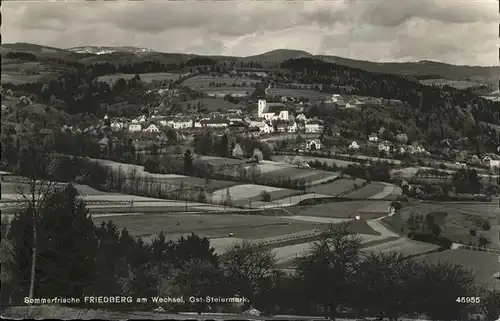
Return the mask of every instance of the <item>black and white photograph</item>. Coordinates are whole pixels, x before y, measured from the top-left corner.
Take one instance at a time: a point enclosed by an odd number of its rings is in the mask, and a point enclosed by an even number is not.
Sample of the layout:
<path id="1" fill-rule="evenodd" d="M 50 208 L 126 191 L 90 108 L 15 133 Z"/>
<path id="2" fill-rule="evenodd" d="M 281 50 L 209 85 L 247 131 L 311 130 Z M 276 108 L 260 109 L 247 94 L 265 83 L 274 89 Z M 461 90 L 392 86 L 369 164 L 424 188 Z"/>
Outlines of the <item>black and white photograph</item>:
<path id="1" fill-rule="evenodd" d="M 495 0 L 371 0 L 83 1 L 10 1 L 1 4 L 1 157 L 0 161 L 1 263 L 0 312 L 1 319 L 89 319 L 259 320 L 500 321 L 500 125 L 499 2 Z"/>

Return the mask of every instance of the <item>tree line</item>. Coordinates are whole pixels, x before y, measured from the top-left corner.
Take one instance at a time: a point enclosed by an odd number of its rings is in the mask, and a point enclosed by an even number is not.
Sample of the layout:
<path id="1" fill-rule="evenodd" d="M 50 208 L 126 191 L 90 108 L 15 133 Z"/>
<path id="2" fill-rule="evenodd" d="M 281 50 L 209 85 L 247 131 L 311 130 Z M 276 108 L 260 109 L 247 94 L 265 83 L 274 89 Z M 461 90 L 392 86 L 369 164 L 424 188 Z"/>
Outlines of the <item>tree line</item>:
<path id="1" fill-rule="evenodd" d="M 238 312 L 253 307 L 268 315 L 276 314 L 323 315 L 332 319 L 341 316 L 384 316 L 392 320 L 424 314 L 434 320 L 452 320 L 463 319 L 474 313 L 482 313 L 486 320 L 494 320 L 500 314 L 499 293 L 476 285 L 472 273 L 458 265 L 442 262 L 434 263 L 408 258 L 396 253 L 363 254 L 361 238 L 350 232 L 349 225 L 331 227 L 324 233 L 308 255 L 297 258 L 293 263 L 295 270 L 292 274 L 279 268 L 276 258 L 270 249 L 255 247 L 247 243 L 232 247 L 222 254 L 216 254 L 208 239 L 193 235 L 172 241 L 163 233 L 159 233 L 150 243 L 135 237 L 125 229 L 119 231 L 112 221 L 95 225 L 84 202 L 70 184 L 63 188 L 50 190 L 39 207 L 27 206 L 19 211 L 11 222 L 3 220 L 1 248 L 2 258 L 2 285 L 0 297 L 3 304 L 20 305 L 29 294 L 30 282 L 34 276 L 34 289 L 31 297 L 49 298 L 63 296 L 80 298 L 84 296 L 115 295 L 138 297 L 177 297 L 204 296 L 239 297 L 249 299 L 244 305 L 188 303 L 163 305 L 165 311 Z M 124 305 L 105 306 L 109 309 L 149 310 L 162 305 L 150 301 Z M 31 274 L 31 258 L 36 246 L 38 259 L 34 275 Z M 31 232 L 35 223 L 38 231 L 36 239 Z M 98 307 L 81 303 L 74 305 L 87 308 Z M 32 211 L 39 211 L 37 216 L 32 215 Z"/>

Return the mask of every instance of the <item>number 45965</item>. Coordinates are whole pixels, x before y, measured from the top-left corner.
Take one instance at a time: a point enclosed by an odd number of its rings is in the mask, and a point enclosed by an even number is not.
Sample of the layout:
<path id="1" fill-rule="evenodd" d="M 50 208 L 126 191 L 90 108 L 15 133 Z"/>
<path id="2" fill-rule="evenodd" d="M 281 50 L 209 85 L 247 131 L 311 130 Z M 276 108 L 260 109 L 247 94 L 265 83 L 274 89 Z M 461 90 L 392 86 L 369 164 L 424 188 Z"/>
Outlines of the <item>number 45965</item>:
<path id="1" fill-rule="evenodd" d="M 456 301 L 457 303 L 468 304 L 476 304 L 480 303 L 480 297 L 457 297 Z"/>

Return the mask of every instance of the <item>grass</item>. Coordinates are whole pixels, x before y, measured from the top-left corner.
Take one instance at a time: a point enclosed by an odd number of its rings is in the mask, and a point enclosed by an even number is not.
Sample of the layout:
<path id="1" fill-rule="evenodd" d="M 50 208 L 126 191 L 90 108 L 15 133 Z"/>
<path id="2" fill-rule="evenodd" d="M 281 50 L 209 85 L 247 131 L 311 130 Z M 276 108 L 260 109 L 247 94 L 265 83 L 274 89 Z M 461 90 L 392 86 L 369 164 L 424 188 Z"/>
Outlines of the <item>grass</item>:
<path id="1" fill-rule="evenodd" d="M 320 171 L 308 169 L 304 169 L 293 167 L 288 166 L 277 170 L 268 172 L 267 174 L 276 177 L 284 178 L 303 179 L 307 182 L 312 182 L 317 180 L 326 179 L 330 177 L 333 179 L 339 175 L 339 173 L 330 172 L 324 171 Z"/>
<path id="2" fill-rule="evenodd" d="M 441 227 L 442 228 L 441 235 L 453 241 L 466 244 L 469 244 L 469 229 L 476 229 L 478 234 L 488 237 L 491 241 L 498 240 L 498 236 L 493 228 L 488 231 L 484 231 L 476 225 L 475 220 L 479 218 L 489 220 L 492 226 L 497 224 L 498 220 L 498 204 L 494 203 L 469 204 L 459 203 L 428 203 L 412 201 L 410 205 L 405 207 L 397 214 L 390 218 L 385 219 L 387 224 L 389 224 L 395 232 L 407 234 L 409 231 L 406 223 L 411 213 L 416 213 L 425 215 L 435 212 L 446 212 L 447 214 Z M 491 244 L 490 247 L 500 247 L 498 244 Z M 471 240 L 476 243 L 476 238 Z"/>
<path id="3" fill-rule="evenodd" d="M 270 197 L 270 201 L 280 200 L 294 196 L 303 194 L 303 191 L 284 189 L 280 190 L 269 191 Z M 254 201 L 252 200 L 259 201 L 264 201 L 261 193 L 260 192 L 259 195 L 248 198 L 247 200 Z"/>
<path id="4" fill-rule="evenodd" d="M 486 252 L 466 250 L 456 249 L 458 250 L 448 250 L 436 253 L 429 254 L 417 259 L 432 263 L 436 263 L 440 261 L 449 262 L 462 265 L 465 268 L 471 270 L 475 277 L 475 279 L 478 285 L 485 285 L 491 288 L 495 287 L 498 288 L 499 282 L 494 280 L 492 276 L 494 273 L 498 272 L 498 254 Z"/>
<path id="5" fill-rule="evenodd" d="M 29 192 L 29 186 L 27 183 L 19 182 L 2 182 L 1 187 L 1 194 L 17 194 L 20 190 L 25 193 Z M 73 185 L 81 196 L 86 195 L 103 195 L 108 193 L 100 191 L 85 185 L 73 184 Z M 60 183 L 60 185 L 67 185 L 64 183 Z"/>
<path id="6" fill-rule="evenodd" d="M 168 81 L 171 80 L 177 80 L 180 76 L 180 74 L 164 72 L 162 73 L 145 73 L 139 74 L 140 79 L 144 82 L 149 83 L 153 82 L 153 80 L 159 81 L 164 80 Z M 109 75 L 101 76 L 97 78 L 98 81 L 105 82 L 109 84 L 113 84 L 115 82 L 120 78 L 127 80 L 132 79 L 136 74 L 115 74 Z"/>
<path id="7" fill-rule="evenodd" d="M 287 207 L 287 211 L 294 215 L 305 216 L 327 217 L 334 218 L 353 218 L 357 215 L 359 215 L 364 219 L 372 219 L 387 215 L 390 202 L 359 201 L 345 201 L 343 202 L 334 202 L 322 204 L 302 206 L 300 205 Z"/>
<path id="8" fill-rule="evenodd" d="M 288 189 L 272 187 L 268 186 L 261 185 L 247 184 L 242 184 L 228 188 L 231 196 L 231 199 L 235 201 L 242 200 L 256 199 L 260 196 L 263 191 L 278 193 L 282 198 L 297 194 L 297 191 Z M 227 192 L 227 189 L 222 189 L 212 193 L 212 200 L 223 200 Z"/>
<path id="9" fill-rule="evenodd" d="M 182 107 L 187 107 L 187 104 L 191 104 L 191 106 L 198 106 L 198 104 L 201 104 L 205 110 L 206 109 L 209 112 L 213 112 L 221 110 L 226 111 L 230 109 L 240 109 L 244 106 L 234 104 L 226 100 L 218 98 L 204 98 L 200 99 L 192 100 L 190 101 L 181 103 Z"/>
<path id="10" fill-rule="evenodd" d="M 344 196 L 347 198 L 358 199 L 362 199 L 369 198 L 383 191 L 386 186 L 381 184 L 375 183 L 370 183 L 362 188 L 349 193 Z"/>
<path id="11" fill-rule="evenodd" d="M 308 189 L 308 193 L 313 192 L 327 195 L 336 196 L 339 194 L 347 191 L 353 189 L 355 184 L 359 186 L 365 181 L 361 179 L 353 179 L 355 180 L 347 179 L 342 178 L 330 183 L 318 185 Z"/>
<path id="12" fill-rule="evenodd" d="M 268 89 L 267 94 L 270 95 L 275 96 L 273 95 L 282 96 L 288 96 L 303 97 L 313 99 L 319 99 L 327 97 L 331 96 L 330 95 L 316 91 L 312 90 L 304 89 L 298 89 L 278 88 L 272 88 Z"/>
<path id="13" fill-rule="evenodd" d="M 196 90 L 200 89 L 207 90 L 216 91 L 222 88 L 231 88 L 238 89 L 242 87 L 231 86 L 234 84 L 243 85 L 241 84 L 246 83 L 251 90 L 249 91 L 253 91 L 253 88 L 248 84 L 254 83 L 258 83 L 261 81 L 259 80 L 248 77 L 240 77 L 236 76 L 232 77 L 229 75 L 221 75 L 213 77 L 209 75 L 196 75 L 198 76 L 191 77 L 183 81 L 182 85 L 190 88 Z M 221 85 L 221 87 L 208 87 L 211 82 Z"/>
<path id="14" fill-rule="evenodd" d="M 232 214 L 222 215 L 198 214 L 163 215 L 159 214 L 150 214 L 146 215 L 141 215 L 93 218 L 95 224 L 100 224 L 111 219 L 120 230 L 126 228 L 134 236 L 149 236 L 157 234 L 162 231 L 166 234 L 180 234 L 193 232 L 201 236 L 214 237 L 227 237 L 229 233 L 235 233 L 235 237 L 256 238 L 269 237 L 282 235 L 304 230 L 316 229 L 318 224 L 307 222 L 295 222 L 282 218 L 266 216 L 244 215 L 236 215 Z"/>

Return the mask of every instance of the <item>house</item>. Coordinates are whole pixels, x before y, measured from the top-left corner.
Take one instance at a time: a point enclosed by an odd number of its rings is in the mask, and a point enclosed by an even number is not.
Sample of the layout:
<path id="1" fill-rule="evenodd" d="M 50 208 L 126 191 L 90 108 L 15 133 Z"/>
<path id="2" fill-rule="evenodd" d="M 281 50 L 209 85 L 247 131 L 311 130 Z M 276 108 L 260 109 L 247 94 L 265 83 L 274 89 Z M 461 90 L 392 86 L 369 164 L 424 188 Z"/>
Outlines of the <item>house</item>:
<path id="1" fill-rule="evenodd" d="M 158 133 L 159 131 L 158 127 L 156 125 L 152 124 L 150 125 L 146 128 L 145 127 L 144 132 L 153 133 Z"/>
<path id="2" fill-rule="evenodd" d="M 143 123 L 146 122 L 146 118 L 143 114 L 142 116 L 137 119 L 137 120 L 139 123 Z"/>
<path id="3" fill-rule="evenodd" d="M 263 121 L 251 121 L 249 125 L 250 128 L 258 128 L 260 133 L 267 134 L 274 132 L 274 130 L 273 126 L 270 126 L 267 122 Z"/>
<path id="4" fill-rule="evenodd" d="M 305 122 L 307 121 L 307 117 L 302 113 L 298 115 L 295 118 L 296 121 Z"/>
<path id="5" fill-rule="evenodd" d="M 354 142 L 351 142 L 351 144 L 349 144 L 348 148 L 352 150 L 357 150 L 361 147 L 359 145 L 356 141 L 352 141 Z"/>
<path id="6" fill-rule="evenodd" d="M 313 120 L 311 120 L 305 124 L 305 132 L 308 133 L 318 133 L 322 131 L 323 130 L 323 126 L 321 125 L 319 121 Z"/>
<path id="7" fill-rule="evenodd" d="M 297 132 L 298 128 L 298 127 L 295 121 L 293 121 L 289 123 L 287 127 L 287 132 L 292 133 L 293 133 Z"/>
<path id="8" fill-rule="evenodd" d="M 228 127 L 229 123 L 227 119 L 223 118 L 213 118 L 209 119 L 204 119 L 201 121 L 202 127 L 221 128 L 223 128 Z"/>
<path id="9" fill-rule="evenodd" d="M 69 133 L 73 132 L 73 126 L 71 126 L 63 125 L 61 128 L 61 132 L 65 132 Z"/>
<path id="10" fill-rule="evenodd" d="M 391 148 L 389 145 L 383 142 L 381 142 L 380 144 L 379 142 L 378 148 L 379 152 L 389 153 Z"/>
<path id="11" fill-rule="evenodd" d="M 368 138 L 369 141 L 372 142 L 377 142 L 379 139 L 377 133 L 371 133 Z"/>
<path id="12" fill-rule="evenodd" d="M 288 125 L 284 123 L 280 123 L 276 125 L 276 131 L 280 133 L 284 133 L 287 132 Z"/>
<path id="13" fill-rule="evenodd" d="M 142 129 L 142 125 L 140 124 L 132 124 L 128 127 L 128 131 L 131 132 L 140 132 Z"/>
<path id="14" fill-rule="evenodd" d="M 177 118 L 169 121 L 168 124 L 170 126 L 175 129 L 183 129 L 192 128 L 193 126 L 193 121 L 191 118 L 185 117 L 180 117 L 182 118 Z"/>
<path id="15" fill-rule="evenodd" d="M 289 121 L 289 112 L 281 105 L 271 105 L 267 104 L 266 100 L 261 99 L 259 100 L 258 101 L 258 109 L 257 114 L 258 118 L 263 118 L 267 120 L 274 120 L 278 119 L 287 121 L 288 119 Z"/>
<path id="16" fill-rule="evenodd" d="M 122 122 L 120 122 L 116 120 L 115 120 L 110 124 L 110 128 L 115 131 L 122 130 L 124 127 L 124 123 Z"/>
<path id="17" fill-rule="evenodd" d="M 310 140 L 306 141 L 306 149 L 311 150 L 317 150 L 321 149 L 321 142 L 318 140 Z"/>

